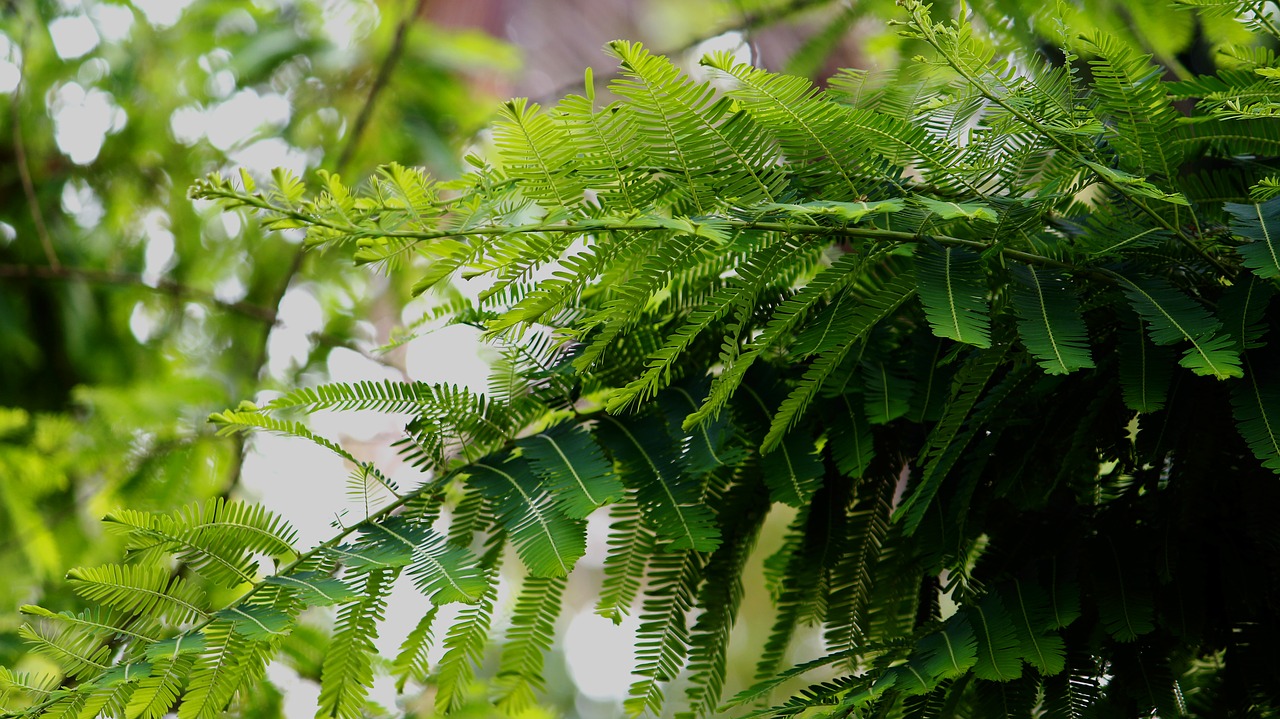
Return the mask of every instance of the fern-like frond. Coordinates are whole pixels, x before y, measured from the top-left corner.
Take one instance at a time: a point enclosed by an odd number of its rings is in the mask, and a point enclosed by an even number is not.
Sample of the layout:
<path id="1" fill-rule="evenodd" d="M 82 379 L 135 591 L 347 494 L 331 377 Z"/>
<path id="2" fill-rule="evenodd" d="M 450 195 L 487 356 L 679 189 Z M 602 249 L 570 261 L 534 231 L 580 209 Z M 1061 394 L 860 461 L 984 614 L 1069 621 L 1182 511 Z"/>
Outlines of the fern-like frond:
<path id="1" fill-rule="evenodd" d="M 70 570 L 67 575 L 71 587 L 79 595 L 100 605 L 145 618 L 160 618 L 175 624 L 182 624 L 197 618 L 208 618 L 207 603 L 202 591 L 179 576 L 172 576 L 167 568 L 151 566 L 117 565 L 105 565 L 97 568 L 79 568 Z"/>
<path id="2" fill-rule="evenodd" d="M 435 605 L 424 613 L 402 643 L 391 665 L 391 673 L 396 679 L 397 692 L 403 692 L 408 681 L 425 682 L 429 674 L 429 656 L 434 638 L 434 626 L 439 606 Z"/>
<path id="3" fill-rule="evenodd" d="M 1226 210 L 1232 215 L 1231 228 L 1234 234 L 1248 241 L 1239 247 L 1238 251 L 1243 258 L 1244 264 L 1260 277 L 1269 279 L 1280 277 L 1280 196 L 1263 203 L 1250 205 L 1226 203 Z"/>
<path id="4" fill-rule="evenodd" d="M 561 612 L 565 581 L 562 577 L 530 577 L 525 580 L 516 602 L 496 678 L 499 690 L 498 706 L 506 711 L 518 713 L 532 706 L 546 685 L 543 670 L 545 656 L 551 647 L 556 619 Z"/>
<path id="5" fill-rule="evenodd" d="M 1183 341 L 1189 342 L 1192 346 L 1185 351 L 1180 364 L 1199 375 L 1211 375 L 1221 379 L 1241 376 L 1240 358 L 1229 335 L 1217 333 L 1222 324 L 1210 315 L 1203 307 L 1164 281 L 1154 278 L 1131 279 L 1122 275 L 1116 275 L 1132 306 L 1146 323 L 1151 340 L 1158 345 L 1168 345 Z"/>
<path id="6" fill-rule="evenodd" d="M 378 625 L 384 617 L 387 598 L 398 572 L 394 570 L 375 569 L 364 573 L 359 599 L 345 605 L 339 610 L 336 628 L 324 661 L 320 686 L 318 717 L 335 717 L 339 719 L 358 719 L 364 715 L 366 697 L 373 680 L 373 659 L 376 649 L 374 642 L 378 632 Z"/>
<path id="7" fill-rule="evenodd" d="M 1014 277 L 1018 280 L 1011 298 L 1018 315 L 1019 336 L 1047 374 L 1066 374 L 1079 369 L 1095 367 L 1089 349 L 1087 328 L 1079 314 L 1074 296 L 1065 278 L 1053 272 L 1028 266 L 1014 268 Z"/>
<path id="8" fill-rule="evenodd" d="M 945 406 L 943 417 L 931 431 L 920 458 L 922 469 L 920 478 L 895 511 L 895 519 L 903 521 L 905 530 L 909 535 L 918 527 L 943 480 L 951 470 L 967 443 L 973 428 L 964 431 L 970 415 L 988 385 L 1002 364 L 1007 347 L 998 346 L 971 358 L 957 374 L 955 390 Z"/>
<path id="9" fill-rule="evenodd" d="M 937 249 L 922 245 L 916 252 L 916 268 L 919 285 L 918 289 L 928 320 L 936 335 L 984 348 L 991 346 L 988 293 L 982 266 L 977 256 L 964 250 L 948 247 Z"/>
<path id="10" fill-rule="evenodd" d="M 603 565 L 604 576 L 596 606 L 597 613 L 619 624 L 628 613 L 640 589 L 646 563 L 655 546 L 656 535 L 641 521 L 641 514 L 635 490 L 630 490 L 620 501 L 612 506 L 611 513 L 613 519 L 606 542 L 608 549 Z"/>
<path id="11" fill-rule="evenodd" d="M 159 719 L 168 714 L 177 702 L 187 678 L 193 667 L 195 657 L 191 652 L 174 656 L 157 657 L 151 661 L 151 673 L 139 681 L 136 689 L 131 696 L 124 712 L 129 719 Z"/>
<path id="12" fill-rule="evenodd" d="M 234 694 L 244 673 L 247 659 L 245 649 L 247 642 L 242 635 L 232 630 L 230 623 L 218 621 L 211 624 L 203 630 L 205 646 L 194 662 L 177 711 L 178 719 L 212 719 L 221 715 L 223 710 Z"/>
<path id="13" fill-rule="evenodd" d="M 1066 662 L 1066 648 L 1062 637 L 1053 631 L 1057 623 L 1048 595 L 1036 584 L 1015 580 L 1002 596 L 1011 616 L 1018 635 L 1023 657 L 1042 676 L 1052 676 L 1064 670 Z"/>
<path id="14" fill-rule="evenodd" d="M 493 504 L 498 521 L 506 528 L 519 555 L 531 574 L 538 577 L 565 577 L 586 549 L 586 530 L 584 522 L 570 518 L 561 512 L 540 484 L 525 458 L 497 456 L 470 466 L 471 481 L 477 484 Z"/>
<path id="15" fill-rule="evenodd" d="M 774 448 L 784 435 L 799 419 L 826 382 L 854 349 L 862 343 L 876 326 L 916 293 L 915 284 L 909 276 L 891 264 L 885 266 L 882 273 L 871 273 L 862 277 L 858 287 L 850 290 L 848 298 L 835 306 L 830 330 L 816 357 L 802 376 L 798 384 L 781 404 L 761 445 L 761 451 L 767 452 Z M 715 396 L 714 391 L 699 414 L 714 406 Z"/>
<path id="16" fill-rule="evenodd" d="M 621 41 L 610 43 L 607 49 L 619 59 L 625 77 L 609 85 L 611 90 L 629 101 L 630 114 L 646 144 L 652 167 L 662 168 L 675 164 L 672 188 L 687 197 L 694 214 L 702 215 L 726 201 L 742 205 L 777 201 L 785 187 L 786 175 L 779 170 L 766 134 L 748 114 L 734 113 L 730 101 L 717 97 L 709 86 L 693 82 L 664 57 L 652 55 L 640 45 Z"/>
<path id="17" fill-rule="evenodd" d="M 1280 386 L 1274 364 L 1275 351 L 1265 352 L 1254 352 L 1245 354 L 1245 377 L 1232 385 L 1232 404 L 1239 432 L 1263 466 L 1280 475 Z"/>
<path id="18" fill-rule="evenodd" d="M 19 628 L 18 635 L 36 653 L 48 658 L 68 676 L 81 680 L 108 670 L 111 648 L 95 634 L 78 631 L 74 628 L 46 624 L 28 625 Z"/>
<path id="19" fill-rule="evenodd" d="M 673 550 L 692 549 L 712 552 L 721 541 L 713 513 L 702 501 L 700 484 L 697 479 L 682 472 L 671 446 L 671 441 L 660 420 L 651 415 L 625 420 L 605 415 L 597 425 L 595 432 L 624 470 L 622 476 L 624 484 L 635 491 L 646 522 Z"/>
<path id="20" fill-rule="evenodd" d="M 518 441 L 517 446 L 541 478 L 559 510 L 572 519 L 582 519 L 601 506 L 617 501 L 623 493 L 623 487 L 600 448 L 588 432 L 575 425 L 566 424 Z"/>
<path id="21" fill-rule="evenodd" d="M 636 666 L 634 673 L 642 677 L 633 683 L 624 705 L 630 715 L 638 715 L 646 711 L 660 713 L 664 699 L 663 685 L 676 677 L 685 665 L 689 641 L 688 614 L 695 602 L 695 592 L 706 557 L 698 551 L 685 550 L 655 554 L 651 560 L 649 578 L 651 585 L 644 600 L 636 642 Z"/>
<path id="22" fill-rule="evenodd" d="M 465 704 L 488 641 L 498 582 L 492 582 L 477 603 L 465 607 L 448 631 L 443 641 L 444 653 L 439 663 L 435 678 L 437 689 L 435 701 L 436 710 L 443 713 L 455 711 Z M 481 567 L 491 573 L 496 573 L 501 558 L 502 542 L 496 542 L 481 559 Z"/>
<path id="23" fill-rule="evenodd" d="M 501 119 L 494 127 L 494 141 L 503 158 L 505 171 L 518 182 L 522 194 L 567 213 L 582 202 L 585 187 L 579 175 L 573 171 L 571 161 L 576 151 L 566 128 L 547 113 L 541 112 L 539 106 L 523 98 L 516 98 L 505 103 L 502 108 Z"/>
<path id="24" fill-rule="evenodd" d="M 977 638 L 977 658 L 972 670 L 977 678 L 1004 682 L 1018 678 L 1022 673 L 1020 645 L 1014 623 L 997 595 L 991 594 L 979 604 L 968 609 L 966 614 Z"/>

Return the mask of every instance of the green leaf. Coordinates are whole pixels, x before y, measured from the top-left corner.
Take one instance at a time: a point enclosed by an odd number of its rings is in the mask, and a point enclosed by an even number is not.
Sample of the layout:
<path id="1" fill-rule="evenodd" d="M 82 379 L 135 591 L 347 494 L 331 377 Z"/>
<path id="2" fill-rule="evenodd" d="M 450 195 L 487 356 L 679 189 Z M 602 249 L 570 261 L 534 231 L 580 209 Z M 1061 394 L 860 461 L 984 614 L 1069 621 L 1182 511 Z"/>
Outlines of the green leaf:
<path id="1" fill-rule="evenodd" d="M 1248 204 L 1226 203 L 1224 208 L 1231 214 L 1231 229 L 1234 234 L 1248 241 L 1237 248 L 1246 266 L 1253 270 L 1257 276 L 1268 279 L 1280 277 L 1280 196 L 1261 204 Z"/>
<path id="2" fill-rule="evenodd" d="M 1055 617 L 1048 595 L 1037 585 L 1015 580 L 1007 591 L 1003 593 L 1005 606 L 1010 610 L 1022 649 L 1022 657 L 1043 676 L 1050 676 L 1062 672 L 1066 665 L 1065 644 L 1061 636 L 1052 630 L 1056 627 Z"/>
<path id="3" fill-rule="evenodd" d="M 821 484 L 823 475 L 822 464 L 815 453 L 812 440 L 800 434 L 789 434 L 769 453 L 760 458 L 761 466 L 772 499 L 796 508 L 804 507 Z"/>
<path id="4" fill-rule="evenodd" d="M 646 522 L 672 550 L 693 549 L 700 551 L 713 551 L 721 541 L 713 513 L 702 500 L 700 484 L 696 479 L 681 472 L 668 434 L 659 418 L 646 415 L 625 421 L 607 415 L 602 417 L 595 430 L 622 470 L 623 482 L 635 492 Z"/>
<path id="5" fill-rule="evenodd" d="M 1230 334 L 1217 334 L 1222 325 L 1201 306 L 1165 281 L 1154 278 L 1131 279 L 1122 275 L 1116 275 L 1136 312 L 1145 320 L 1151 340 L 1158 345 L 1168 345 L 1183 341 L 1191 343 L 1191 347 L 1185 351 L 1180 364 L 1200 375 L 1211 375 L 1221 379 L 1242 376 L 1239 353 L 1235 348 Z"/>
<path id="6" fill-rule="evenodd" d="M 489 585 L 489 579 L 479 567 L 475 555 L 466 548 L 453 545 L 426 523 L 402 517 L 393 517 L 367 526 L 361 531 L 361 542 L 345 550 L 350 554 L 343 557 L 350 568 L 369 570 L 385 569 L 408 566 L 416 587 L 435 604 L 477 601 Z"/>
<path id="7" fill-rule="evenodd" d="M 974 677 L 1003 682 L 1018 678 L 1022 673 L 1020 644 L 1014 624 L 998 595 L 990 594 L 978 605 L 964 611 L 977 636 L 977 658 L 973 668 Z"/>
<path id="8" fill-rule="evenodd" d="M 72 589 L 81 596 L 104 606 L 148 618 L 163 618 L 177 624 L 208 616 L 205 610 L 206 601 L 199 589 L 180 577 L 174 575 L 165 567 L 122 565 L 107 565 L 97 568 L 77 568 L 68 572 L 67 577 Z"/>
<path id="9" fill-rule="evenodd" d="M 525 582 L 516 601 L 495 681 L 499 688 L 498 706 L 505 711 L 515 713 L 528 709 L 536 703 L 539 694 L 544 690 L 546 681 L 543 675 L 545 657 L 552 644 L 556 620 L 561 611 L 566 584 L 562 577 L 529 577 Z"/>
<path id="10" fill-rule="evenodd" d="M 1275 351 L 1264 353 L 1252 352 L 1245 355 L 1245 377 L 1233 384 L 1231 400 L 1239 432 L 1264 467 L 1280 475 L 1280 375 L 1275 368 Z"/>
<path id="11" fill-rule="evenodd" d="M 356 594 L 345 582 L 330 576 L 316 572 L 298 572 L 300 573 L 273 575 L 264 580 L 269 584 L 296 590 L 303 601 L 309 606 L 326 606 L 346 603 L 355 599 Z"/>
<path id="12" fill-rule="evenodd" d="M 584 521 L 569 518 L 558 509 L 544 489 L 540 487 L 527 461 L 523 458 L 498 456 L 472 465 L 470 471 L 473 481 L 494 505 L 497 518 L 510 534 L 519 555 L 531 574 L 542 577 L 565 577 L 586 549 L 586 530 Z"/>
<path id="13" fill-rule="evenodd" d="M 284 612 L 270 606 L 241 606 L 222 609 L 214 615 L 220 619 L 228 622 L 235 631 L 252 641 L 266 641 L 285 635 L 293 623 L 293 618 Z"/>
<path id="14" fill-rule="evenodd" d="M 391 674 L 396 677 L 396 692 L 403 692 L 408 681 L 425 682 L 429 672 L 429 653 L 432 647 L 433 627 L 439 606 L 434 604 L 421 617 L 402 643 L 391 666 Z"/>
<path id="15" fill-rule="evenodd" d="M 1125 406 L 1140 413 L 1150 413 L 1158 411 L 1164 407 L 1175 367 L 1175 355 L 1167 348 L 1153 344 L 1148 336 L 1134 320 L 1121 325 L 1122 330 L 1119 334 L 1119 374 Z"/>
<path id="16" fill-rule="evenodd" d="M 1013 304 L 1018 316 L 1019 333 L 1023 342 L 1047 374 L 1066 374 L 1079 369 L 1094 367 L 1089 347 L 1087 329 L 1079 313 L 1074 295 L 1066 278 L 1058 273 L 1028 266 L 1015 266 L 1012 271 L 1016 280 L 1012 296 Z"/>
<path id="17" fill-rule="evenodd" d="M 948 201 L 941 201 L 923 197 L 919 197 L 914 200 L 943 220 L 962 219 L 994 222 L 999 219 L 998 214 L 990 207 L 981 203 L 959 203 Z"/>
<path id="18" fill-rule="evenodd" d="M 829 402 L 826 417 L 826 422 L 828 429 L 828 443 L 838 470 L 850 478 L 862 478 L 875 455 L 872 431 L 857 395 L 842 394 Z"/>
<path id="19" fill-rule="evenodd" d="M 384 618 L 387 598 L 397 574 L 396 570 L 375 569 L 365 573 L 359 599 L 344 606 L 339 610 L 333 638 L 326 653 L 322 669 L 317 717 L 334 717 L 338 719 L 360 719 L 365 716 L 366 697 L 373 680 L 373 658 L 376 652 L 375 639 L 378 633 L 378 626 Z"/>
<path id="20" fill-rule="evenodd" d="M 954 247 L 934 248 L 922 244 L 916 251 L 918 288 L 928 321 L 935 335 L 985 348 L 991 347 L 988 291 L 981 262 L 977 255 Z"/>
<path id="21" fill-rule="evenodd" d="M 600 448 L 588 432 L 576 425 L 566 424 L 518 441 L 517 445 L 541 478 L 554 500 L 555 506 L 567 516 L 574 519 L 583 519 L 600 506 L 617 501 L 623 493 L 623 486 Z"/>

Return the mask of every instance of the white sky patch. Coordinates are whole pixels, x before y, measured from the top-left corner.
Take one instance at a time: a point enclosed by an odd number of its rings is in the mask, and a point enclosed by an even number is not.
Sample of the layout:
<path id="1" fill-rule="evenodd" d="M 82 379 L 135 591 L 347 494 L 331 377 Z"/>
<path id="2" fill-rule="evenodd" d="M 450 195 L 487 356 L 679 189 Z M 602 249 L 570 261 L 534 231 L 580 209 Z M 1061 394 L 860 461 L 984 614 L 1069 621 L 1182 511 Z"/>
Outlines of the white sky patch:
<path id="1" fill-rule="evenodd" d="M 733 86 L 733 81 L 727 78 L 721 73 L 712 71 L 698 63 L 702 57 L 712 53 L 726 51 L 730 52 L 738 63 L 751 63 L 753 55 L 749 44 L 742 33 L 738 31 L 730 31 L 704 41 L 688 52 L 687 72 L 694 81 L 708 81 L 724 90 Z"/>
<path id="2" fill-rule="evenodd" d="M 138 342 L 145 344 L 154 336 L 158 328 L 160 317 L 156 312 L 148 308 L 143 302 L 139 301 L 134 305 L 129 322 L 130 330 Z"/>
<path id="3" fill-rule="evenodd" d="M 64 60 L 79 58 L 95 49 L 101 40 L 93 23 L 88 16 L 81 14 L 57 18 L 48 23 L 48 31 L 53 41 L 55 52 Z"/>
<path id="4" fill-rule="evenodd" d="M 21 77 L 21 65 L 22 59 L 20 49 L 13 43 L 7 35 L 0 33 L 0 94 L 12 93 L 19 85 Z"/>
<path id="5" fill-rule="evenodd" d="M 143 221 L 143 227 L 146 243 L 144 254 L 144 269 L 141 276 L 143 282 L 151 286 L 156 286 L 164 274 L 171 270 L 176 261 L 175 237 L 169 228 L 169 218 L 162 210 L 153 210 L 146 215 Z"/>
<path id="6" fill-rule="evenodd" d="M 219 281 L 214 287 L 213 292 L 214 296 L 220 301 L 230 303 L 238 302 L 242 300 L 247 296 L 248 288 L 238 276 L 231 275 Z"/>
<path id="7" fill-rule="evenodd" d="M 440 382 L 468 387 L 477 392 L 486 392 L 489 366 L 480 356 L 480 330 L 469 326 L 455 325 L 441 328 L 407 344 L 405 364 L 410 379 L 427 382 Z"/>
<path id="8" fill-rule="evenodd" d="M 87 90 L 78 83 L 72 82 L 58 88 L 50 104 L 50 113 L 55 126 L 55 141 L 61 151 L 77 164 L 85 165 L 95 161 L 108 133 L 117 132 L 124 127 L 127 121 L 127 114 L 116 104 L 112 95 L 96 88 Z"/>
<path id="9" fill-rule="evenodd" d="M 381 435 L 392 439 L 399 438 L 401 431 L 410 418 L 408 414 L 396 414 L 372 410 L 355 411 L 322 411 L 311 415 L 311 425 L 317 433 L 330 437 L 344 436 L 359 442 L 371 442 Z M 394 370 L 371 360 L 350 349 L 336 348 L 329 353 L 327 365 L 329 383 L 354 383 L 364 381 L 402 381 L 403 377 Z M 387 463 L 379 463 L 380 468 L 387 468 Z"/>
<path id="10" fill-rule="evenodd" d="M 203 132 L 217 149 L 225 151 L 245 140 L 262 126 L 281 127 L 288 123 L 291 115 L 291 106 L 284 96 L 274 93 L 260 94 L 252 89 L 244 89 L 205 111 Z"/>
<path id="11" fill-rule="evenodd" d="M 343 460 L 326 449 L 300 438 L 279 436 L 263 432 L 254 432 L 244 463 L 243 484 L 246 493 L 262 504 L 275 510 L 297 530 L 300 547 L 312 547 L 330 538 L 335 533 L 331 523 L 346 506 L 346 479 L 348 472 Z"/>
<path id="12" fill-rule="evenodd" d="M 176 140 L 185 145 L 193 145 L 198 142 L 204 137 L 206 122 L 203 109 L 198 105 L 187 105 L 176 109 L 170 116 L 170 130 Z"/>
<path id="13" fill-rule="evenodd" d="M 108 43 L 118 43 L 126 39 L 130 33 L 135 20 L 133 11 L 127 6 L 105 3 L 94 3 L 89 10 L 90 16 L 94 22 L 98 35 Z"/>
<path id="14" fill-rule="evenodd" d="M 96 192 L 84 181 L 76 179 L 64 184 L 61 199 L 62 208 L 67 213 L 73 216 L 77 224 L 85 228 L 95 227 L 105 215 L 105 209 Z"/>
<path id="15" fill-rule="evenodd" d="M 132 4 L 138 9 L 142 11 L 148 23 L 158 28 L 169 27 L 178 21 L 184 11 L 195 0 L 132 0 Z"/>
<path id="16" fill-rule="evenodd" d="M 594 700 L 602 702 L 619 702 L 627 696 L 630 685 L 640 677 L 631 674 L 635 663 L 634 645 L 640 621 L 633 613 L 616 626 L 611 620 L 595 613 L 593 607 L 589 605 L 579 610 L 573 617 L 564 636 L 564 649 L 567 668 L 579 692 Z"/>
<path id="17" fill-rule="evenodd" d="M 306 287 L 295 287 L 288 290 L 282 298 L 278 317 L 280 321 L 272 330 L 268 342 L 268 372 L 274 377 L 285 377 L 291 367 L 299 365 L 306 361 L 311 343 L 309 335 L 323 328 L 323 314 L 321 305 Z M 329 506 L 341 506 L 341 503 Z"/>
<path id="18" fill-rule="evenodd" d="M 379 18 L 378 6 L 369 0 L 354 2 L 350 0 L 328 0 L 324 7 L 322 33 L 340 50 L 350 49 L 358 41 L 366 37 L 375 26 Z"/>
<path id="19" fill-rule="evenodd" d="M 255 142 L 247 146 L 229 153 L 228 158 L 234 166 L 246 168 L 257 178 L 268 178 L 273 169 L 278 167 L 287 169 L 295 175 L 300 177 L 306 174 L 308 167 L 317 163 L 320 158 L 296 148 L 280 138 L 272 137 Z"/>

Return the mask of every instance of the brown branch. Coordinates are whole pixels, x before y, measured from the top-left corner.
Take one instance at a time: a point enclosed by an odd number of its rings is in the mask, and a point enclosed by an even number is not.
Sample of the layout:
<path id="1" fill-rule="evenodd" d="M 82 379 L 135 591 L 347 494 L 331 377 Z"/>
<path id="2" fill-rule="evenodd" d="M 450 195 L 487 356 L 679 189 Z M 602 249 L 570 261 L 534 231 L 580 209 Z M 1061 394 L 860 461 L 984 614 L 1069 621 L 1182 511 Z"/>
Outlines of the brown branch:
<path id="1" fill-rule="evenodd" d="M 667 56 L 681 55 L 708 41 L 730 32 L 747 33 L 786 19 L 792 16 L 816 7 L 832 4 L 833 0 L 793 0 L 787 4 L 746 13 L 737 24 L 727 25 L 696 37 L 679 46 L 655 54 Z M 570 92 L 580 88 L 582 80 L 578 79 L 565 82 L 535 98 L 541 105 L 558 101 Z M 620 75 L 620 71 L 615 69 L 610 72 L 597 75 L 596 79 L 606 83 Z"/>
<path id="2" fill-rule="evenodd" d="M 22 280 L 45 280 L 69 282 L 80 281 L 100 285 L 131 287 L 171 296 L 178 299 L 188 299 L 262 322 L 269 327 L 274 325 L 278 319 L 276 310 L 242 301 L 230 302 L 219 299 L 211 292 L 194 288 L 163 277 L 151 285 L 138 274 L 65 266 L 43 266 L 0 264 L 0 278 Z"/>
<path id="3" fill-rule="evenodd" d="M 428 0 L 416 0 L 415 6 L 400 19 L 387 54 L 383 60 L 367 97 L 352 127 L 351 132 L 335 166 L 336 173 L 340 174 L 347 168 L 368 125 L 378 98 L 389 82 L 395 68 L 403 54 L 404 46 L 410 24 L 424 12 Z M 306 243 L 300 243 L 293 256 L 289 265 L 278 286 L 271 305 L 276 312 L 293 279 L 301 270 L 306 254 Z M 233 449 L 231 474 L 220 496 L 229 498 L 241 480 L 246 448 L 244 434 L 237 434 Z M 267 362 L 268 343 L 271 329 L 268 325 L 263 331 L 257 355 L 252 366 L 255 380 Z"/>
<path id="4" fill-rule="evenodd" d="M 350 137 L 339 158 L 337 165 L 339 173 L 348 165 L 370 120 L 378 98 L 389 82 L 394 69 L 402 55 L 409 26 L 414 19 L 422 15 L 428 0 L 417 0 L 413 10 L 402 17 L 398 25 L 390 48 L 379 69 L 366 101 L 363 105 L 352 129 Z"/>
<path id="5" fill-rule="evenodd" d="M 61 264 L 54 248 L 36 193 L 30 170 L 22 131 L 21 102 L 21 95 L 26 83 L 25 73 L 26 59 L 26 41 L 31 28 L 31 23 L 29 19 L 23 32 L 19 48 L 22 59 L 19 69 L 18 83 L 14 90 L 10 108 L 11 112 L 14 148 L 18 172 L 34 225 L 49 266 L 55 269 L 61 268 Z"/>

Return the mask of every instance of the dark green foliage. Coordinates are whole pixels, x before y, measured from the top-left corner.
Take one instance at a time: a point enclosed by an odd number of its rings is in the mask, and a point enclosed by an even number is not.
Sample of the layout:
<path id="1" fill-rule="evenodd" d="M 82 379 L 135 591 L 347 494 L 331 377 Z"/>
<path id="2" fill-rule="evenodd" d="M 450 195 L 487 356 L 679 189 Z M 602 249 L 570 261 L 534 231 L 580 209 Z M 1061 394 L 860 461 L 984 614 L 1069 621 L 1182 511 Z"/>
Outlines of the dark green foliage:
<path id="1" fill-rule="evenodd" d="M 214 716 L 255 679 L 305 606 L 337 604 L 339 618 L 320 670 L 322 715 L 361 717 L 373 672 L 372 643 L 393 579 L 403 572 L 429 600 L 391 667 L 399 681 L 432 684 L 440 711 L 466 707 L 484 676 L 504 549 L 510 546 L 518 590 L 492 684 L 498 708 L 517 714 L 537 702 L 571 570 L 586 551 L 586 517 L 601 510 L 612 516 L 596 611 L 616 621 L 640 606 L 636 679 L 625 705 L 632 714 L 664 712 L 679 681 L 683 716 L 991 717 L 1222 716 L 1280 712 L 1268 651 L 1275 646 L 1280 566 L 1280 379 L 1274 341 L 1277 208 L 1273 130 L 1234 140 L 1273 118 L 1277 59 L 1260 48 L 1218 45 L 1242 66 L 1173 83 L 1130 38 L 1093 29 L 1081 39 L 1064 18 L 1040 48 L 1017 48 L 1023 29 L 933 21 L 926 5 L 904 1 L 906 31 L 935 64 L 882 82 L 846 72 L 827 90 L 715 55 L 703 61 L 728 87 L 695 81 L 635 43 L 611 43 L 622 73 L 609 87 L 619 99 L 601 106 L 592 83 L 548 112 L 523 99 L 506 104 L 490 162 L 443 188 L 419 171 L 390 165 L 363 191 L 325 174 L 316 193 L 284 174 L 265 192 L 212 176 L 192 192 L 284 227 L 307 227 L 312 245 L 354 245 L 359 262 L 419 256 L 427 266 L 399 265 L 424 290 L 461 271 L 494 283 L 451 315 L 482 328 L 503 351 L 489 397 L 451 386 L 367 382 L 294 390 L 268 404 L 215 414 L 225 432 L 257 428 L 302 437 L 341 454 L 386 492 L 367 501 L 368 516 L 306 553 L 270 514 L 219 503 L 170 515 L 113 513 L 137 563 L 73 572 L 73 587 L 103 610 L 78 616 L 34 608 L 28 641 L 79 683 L 55 695 L 40 682 L 0 676 L 26 713 L 123 705 L 150 717 L 178 704 L 181 718 Z M 412 415 L 400 447 L 404 460 L 433 471 L 432 480 L 406 490 L 288 415 L 324 409 L 397 411 Z M 783 506 L 794 516 L 764 570 L 777 613 L 760 647 L 756 682 L 721 707 L 730 679 L 727 647 L 757 539 Z M 217 606 L 161 564 L 171 558 L 240 595 Z M 825 656 L 794 657 L 796 637 L 813 625 L 826 642 Z M 107 678 L 124 668 L 147 677 L 119 695 Z M 449 628 L 435 627 L 437 604 L 465 603 Z M 784 687 L 793 693 L 773 707 L 736 710 Z M 1188 3 L 1245 16 L 1251 5 Z M 443 658 L 431 668 L 427 648 L 442 634 Z M 1274 28 L 1255 17 L 1251 31 L 1274 38 Z M 279 563 L 268 573 L 254 559 L 264 553 Z M 1199 100 L 1189 116 L 1175 98 Z"/>

